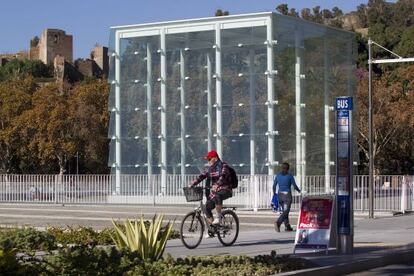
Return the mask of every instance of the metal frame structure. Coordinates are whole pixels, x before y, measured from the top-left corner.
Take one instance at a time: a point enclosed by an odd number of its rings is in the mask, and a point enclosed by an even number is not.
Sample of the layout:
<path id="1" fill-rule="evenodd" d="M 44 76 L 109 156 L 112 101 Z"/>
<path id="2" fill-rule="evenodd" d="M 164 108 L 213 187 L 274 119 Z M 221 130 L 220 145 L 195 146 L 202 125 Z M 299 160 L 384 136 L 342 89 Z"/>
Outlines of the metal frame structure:
<path id="1" fill-rule="evenodd" d="M 266 66 L 266 72 L 257 72 L 250 66 L 248 74 L 250 83 L 249 92 L 250 101 L 255 99 L 254 76 L 262 73 L 266 74 L 266 95 L 267 127 L 265 135 L 267 142 L 267 153 L 266 164 L 269 175 L 275 175 L 275 167 L 283 160 L 276 160 L 275 145 L 276 138 L 279 133 L 278 128 L 275 124 L 275 117 L 278 100 L 275 96 L 275 82 L 278 72 L 275 68 L 275 50 L 278 45 L 277 37 L 274 32 L 275 14 L 271 12 L 196 19 L 144 24 L 112 27 L 115 39 L 114 55 L 115 59 L 115 119 L 116 125 L 115 138 L 115 161 L 113 165 L 115 169 L 116 194 L 121 193 L 121 167 L 122 162 L 121 149 L 121 87 L 120 40 L 140 37 L 159 36 L 159 49 L 151 49 L 147 47 L 146 53 L 147 71 L 146 96 L 147 130 L 146 134 L 147 156 L 147 172 L 149 176 L 154 174 L 152 166 L 157 162 L 161 173 L 161 193 L 165 194 L 167 187 L 167 162 L 168 150 L 167 135 L 169 130 L 167 108 L 167 44 L 166 35 L 194 32 L 213 31 L 215 35 L 212 53 L 206 53 L 205 72 L 207 84 L 203 89 L 207 95 L 207 120 L 208 132 L 205 138 L 208 150 L 212 148 L 215 140 L 217 150 L 219 155 L 223 155 L 223 66 L 222 31 L 231 29 L 259 27 L 264 27 L 266 32 L 265 49 L 267 59 Z M 295 64 L 295 96 L 296 150 L 296 175 L 299 185 L 305 184 L 306 168 L 306 134 L 304 117 L 306 112 L 304 86 L 304 38 L 306 34 L 299 28 L 294 32 Z M 180 80 L 179 88 L 180 108 L 179 112 L 181 133 L 178 139 L 180 143 L 180 175 L 185 176 L 188 159 L 186 155 L 188 125 L 186 125 L 186 117 L 189 113 L 186 109 L 186 81 L 188 77 L 186 73 L 186 50 L 181 49 L 179 58 Z M 324 167 L 326 179 L 330 176 L 332 163 L 330 155 L 331 147 L 330 120 L 332 108 L 329 104 L 329 90 L 327 82 L 328 74 L 325 67 L 323 94 L 325 94 L 324 105 Z M 154 67 L 153 61 L 156 55 L 151 50 L 156 50 L 159 55 L 160 69 L 160 103 L 158 107 L 160 114 L 160 131 L 159 136 L 151 126 L 154 121 L 151 111 L 154 107 L 152 99 L 154 92 L 152 71 Z M 255 134 L 256 107 L 252 103 L 249 107 L 250 121 L 250 175 L 257 175 L 257 134 Z M 156 161 L 153 155 L 154 141 L 154 136 L 158 135 L 160 146 L 160 160 Z M 254 64 L 254 50 L 250 50 L 248 59 L 250 65 Z M 215 82 L 215 99 L 213 99 L 213 82 Z M 326 181 L 326 191 L 330 190 L 328 179 Z M 328 57 L 325 57 L 324 66 L 328 66 Z M 215 123 L 216 130 L 211 129 Z M 212 118 L 215 112 L 215 122 Z M 240 137 L 245 135 L 241 132 Z"/>
<path id="2" fill-rule="evenodd" d="M 369 132 L 368 134 L 369 138 L 369 218 L 374 218 L 374 162 L 375 162 L 373 154 L 373 134 L 374 130 L 373 119 L 373 113 L 372 80 L 372 64 L 398 63 L 414 62 L 414 57 L 408 58 L 404 58 L 400 56 L 394 52 L 386 48 L 375 42 L 370 38 L 368 40 L 368 52 L 369 80 L 369 106 L 368 110 L 369 114 L 368 118 Z M 380 59 L 374 60 L 372 57 L 372 44 L 373 44 L 388 52 L 397 57 L 396 59 Z"/>

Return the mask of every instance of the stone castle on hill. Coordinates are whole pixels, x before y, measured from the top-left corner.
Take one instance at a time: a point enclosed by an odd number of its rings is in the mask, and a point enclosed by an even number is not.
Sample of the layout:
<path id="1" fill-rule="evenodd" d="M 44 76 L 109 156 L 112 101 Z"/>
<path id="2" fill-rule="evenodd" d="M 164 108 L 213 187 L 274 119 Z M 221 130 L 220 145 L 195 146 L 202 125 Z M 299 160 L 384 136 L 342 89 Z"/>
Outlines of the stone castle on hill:
<path id="1" fill-rule="evenodd" d="M 39 60 L 48 65 L 53 65 L 54 71 L 54 76 L 57 82 L 70 81 L 72 82 L 81 80 L 87 77 L 106 78 L 108 74 L 108 70 L 109 66 L 108 61 L 108 48 L 101 46 L 95 46 L 92 51 L 89 58 L 73 60 L 73 36 L 65 33 L 65 31 L 57 29 L 45 29 L 42 33 L 40 37 L 34 37 L 30 42 L 30 47 L 28 52 L 21 52 L 14 54 L 0 55 L 0 66 L 4 65 L 9 61 L 14 58 L 20 59 Z"/>

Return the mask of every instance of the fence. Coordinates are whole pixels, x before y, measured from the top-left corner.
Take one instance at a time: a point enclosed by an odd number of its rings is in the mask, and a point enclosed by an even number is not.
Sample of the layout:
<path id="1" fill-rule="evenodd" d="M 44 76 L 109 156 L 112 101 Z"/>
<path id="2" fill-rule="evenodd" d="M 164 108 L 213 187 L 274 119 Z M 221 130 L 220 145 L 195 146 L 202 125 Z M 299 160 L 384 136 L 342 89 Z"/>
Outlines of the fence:
<path id="1" fill-rule="evenodd" d="M 121 175 L 121 192 L 115 193 L 115 177 L 111 175 L 0 175 L 0 202 L 79 204 L 143 204 L 166 205 L 182 205 L 195 203 L 186 203 L 182 188 L 197 176 L 187 174 L 184 178 L 179 175 L 168 175 L 166 187 L 161 187 L 161 175 Z M 413 210 L 414 203 L 413 186 L 414 180 L 412 176 L 376 176 L 374 188 L 374 207 L 376 211 L 398 211 Z M 268 209 L 272 191 L 273 177 L 265 175 L 239 175 L 239 186 L 234 192 L 232 198 L 226 200 L 226 204 L 248 209 Z M 328 181 L 330 187 L 326 187 L 325 176 L 307 176 L 302 184 L 302 190 L 307 194 L 315 195 L 326 194 L 334 194 L 335 177 L 331 176 Z M 353 191 L 354 207 L 356 211 L 368 211 L 368 176 L 359 175 L 354 177 L 354 187 Z M 293 201 L 292 210 L 298 210 L 302 195 L 293 192 Z"/>

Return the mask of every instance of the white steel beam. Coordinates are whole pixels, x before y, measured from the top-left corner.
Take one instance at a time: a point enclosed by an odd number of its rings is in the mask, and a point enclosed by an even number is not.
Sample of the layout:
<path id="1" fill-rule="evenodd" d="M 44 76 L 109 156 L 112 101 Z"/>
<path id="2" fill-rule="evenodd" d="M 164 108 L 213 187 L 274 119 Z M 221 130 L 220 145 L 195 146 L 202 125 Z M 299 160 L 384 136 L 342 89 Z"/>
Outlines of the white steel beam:
<path id="1" fill-rule="evenodd" d="M 206 56 L 207 60 L 207 66 L 206 64 L 207 73 L 207 91 L 206 89 L 207 95 L 207 124 L 208 130 L 207 128 L 208 133 L 208 137 L 207 138 L 208 142 L 207 147 L 208 147 L 208 151 L 212 150 L 212 148 L 213 142 L 212 144 L 213 136 L 212 115 L 213 114 L 212 107 L 213 103 L 212 102 L 212 72 L 211 57 L 209 53 L 208 52 Z"/>
<path id="2" fill-rule="evenodd" d="M 221 28 L 218 22 L 216 25 L 216 42 L 215 46 L 216 54 L 216 126 L 217 130 L 216 134 L 217 134 L 216 140 L 217 144 L 217 152 L 221 158 L 223 153 L 222 142 L 222 137 L 223 133 L 222 124 L 222 67 L 221 60 L 222 56 L 221 51 Z"/>
<path id="3" fill-rule="evenodd" d="M 167 106 L 166 95 L 166 79 L 167 75 L 166 64 L 166 48 L 165 29 L 161 28 L 160 42 L 161 54 L 160 52 L 161 70 L 160 74 L 161 82 L 161 193 L 165 194 L 167 182 L 167 119 L 166 110 Z"/>
<path id="4" fill-rule="evenodd" d="M 328 53 L 327 54 L 328 49 L 326 39 L 324 39 L 324 131 L 325 165 L 325 193 L 330 194 L 330 164 L 331 160 L 330 151 L 330 110 L 329 105 L 330 98 L 329 77 L 329 73 L 328 66 L 329 68 Z"/>
<path id="5" fill-rule="evenodd" d="M 181 136 L 181 174 L 184 180 L 184 178 L 186 166 L 186 124 L 185 119 L 186 121 L 185 112 L 186 108 L 185 107 L 185 81 L 186 77 L 185 64 L 185 58 L 184 51 L 182 48 L 180 51 L 180 114 Z"/>
<path id="6" fill-rule="evenodd" d="M 296 128 L 296 176 L 300 186 L 303 185 L 302 180 L 304 174 L 303 169 L 303 161 L 302 134 L 302 121 L 301 102 L 302 98 L 301 83 L 302 73 L 301 75 L 302 52 L 302 40 L 303 36 L 300 30 L 295 30 L 295 57 L 296 55 L 295 64 L 295 106 Z"/>
<path id="7" fill-rule="evenodd" d="M 249 86 L 250 102 L 249 107 L 250 105 L 250 172 L 251 176 L 255 176 L 256 160 L 256 140 L 255 138 L 256 130 L 255 126 L 256 122 L 256 110 L 255 89 L 256 85 L 255 82 L 254 59 L 255 52 L 254 49 L 249 49 Z"/>
<path id="8" fill-rule="evenodd" d="M 274 68 L 273 64 L 274 62 L 273 36 L 273 24 L 271 16 L 267 23 L 267 62 L 267 96 L 268 106 L 267 104 L 268 112 L 268 172 L 269 175 L 274 175 L 274 104 L 273 106 L 274 100 L 274 80 L 273 76 Z"/>
<path id="9" fill-rule="evenodd" d="M 120 69 L 121 71 L 120 60 L 120 39 L 119 34 L 120 33 L 116 32 L 115 43 L 115 110 L 116 108 L 115 115 L 115 155 L 116 153 L 115 162 L 115 192 L 118 196 L 121 191 L 121 148 L 121 95 L 120 78 L 121 74 Z"/>
<path id="10" fill-rule="evenodd" d="M 147 80 L 146 84 L 147 92 L 147 113 L 146 111 L 147 119 L 147 171 L 149 178 L 153 174 L 152 169 L 153 161 L 152 150 L 152 139 L 153 135 L 152 130 L 152 92 L 153 86 L 152 81 L 153 83 L 152 76 L 152 48 L 149 42 L 147 45 L 147 52 L 146 56 L 147 66 Z"/>

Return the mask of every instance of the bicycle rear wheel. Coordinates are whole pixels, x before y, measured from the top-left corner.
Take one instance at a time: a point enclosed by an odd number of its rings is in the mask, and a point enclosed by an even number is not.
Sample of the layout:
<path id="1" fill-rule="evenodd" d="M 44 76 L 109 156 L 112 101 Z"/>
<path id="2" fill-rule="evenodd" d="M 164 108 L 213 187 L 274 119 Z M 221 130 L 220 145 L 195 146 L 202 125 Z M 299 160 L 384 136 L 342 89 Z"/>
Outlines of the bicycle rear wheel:
<path id="1" fill-rule="evenodd" d="M 180 232 L 180 236 L 181 240 L 185 247 L 189 249 L 193 249 L 197 247 L 201 243 L 204 231 L 204 224 L 201 217 L 194 211 L 187 214 L 184 218 L 181 223 Z"/>
<path id="2" fill-rule="evenodd" d="M 225 246 L 230 246 L 234 244 L 237 239 L 239 232 L 239 220 L 236 214 L 236 213 L 231 210 L 224 210 L 222 213 L 223 218 L 222 219 L 222 223 L 217 230 L 218 236 L 219 241 Z"/>

